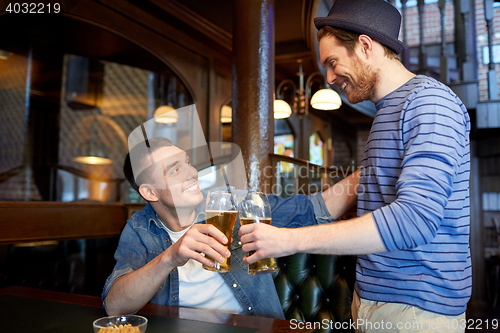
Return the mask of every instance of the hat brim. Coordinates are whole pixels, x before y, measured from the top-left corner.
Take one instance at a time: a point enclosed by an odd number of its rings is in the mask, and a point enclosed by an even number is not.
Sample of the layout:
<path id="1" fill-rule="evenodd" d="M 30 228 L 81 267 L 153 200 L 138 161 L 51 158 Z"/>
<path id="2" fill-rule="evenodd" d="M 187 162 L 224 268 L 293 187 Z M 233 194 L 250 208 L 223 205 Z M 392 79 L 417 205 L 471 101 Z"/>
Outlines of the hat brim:
<path id="1" fill-rule="evenodd" d="M 330 26 L 332 27 L 361 34 L 365 34 L 369 36 L 373 39 L 382 44 L 388 47 L 398 54 L 404 49 L 404 45 L 401 41 L 397 40 L 385 35 L 376 32 L 372 30 L 369 34 L 365 32 L 371 28 L 362 26 L 352 22 L 336 18 L 329 16 L 331 17 L 320 17 L 314 18 L 314 23 L 317 29 L 319 30 L 325 26 Z"/>

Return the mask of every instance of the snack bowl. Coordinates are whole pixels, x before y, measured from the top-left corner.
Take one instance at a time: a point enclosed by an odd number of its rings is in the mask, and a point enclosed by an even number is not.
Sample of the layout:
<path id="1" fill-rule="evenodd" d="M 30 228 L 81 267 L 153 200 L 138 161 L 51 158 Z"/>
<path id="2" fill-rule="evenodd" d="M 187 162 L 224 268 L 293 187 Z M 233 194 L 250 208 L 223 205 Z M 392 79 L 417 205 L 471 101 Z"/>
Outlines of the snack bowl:
<path id="1" fill-rule="evenodd" d="M 122 316 L 112 316 L 100 318 L 94 321 L 93 324 L 94 333 L 144 333 L 146 330 L 148 322 L 147 318 L 137 315 L 124 315 Z"/>

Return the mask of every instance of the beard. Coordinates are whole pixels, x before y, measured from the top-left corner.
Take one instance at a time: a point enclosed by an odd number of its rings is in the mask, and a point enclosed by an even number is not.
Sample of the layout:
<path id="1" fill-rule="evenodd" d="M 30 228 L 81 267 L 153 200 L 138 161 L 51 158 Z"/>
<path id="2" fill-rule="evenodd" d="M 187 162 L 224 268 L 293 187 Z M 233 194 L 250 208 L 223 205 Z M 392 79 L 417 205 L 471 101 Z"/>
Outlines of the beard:
<path id="1" fill-rule="evenodd" d="M 349 103 L 354 104 L 367 100 L 371 100 L 375 93 L 375 87 L 378 82 L 379 78 L 379 74 L 373 70 L 371 66 L 365 64 L 361 61 L 357 55 L 354 55 L 353 60 L 353 72 L 349 80 L 351 84 L 351 92 L 347 94 L 347 99 Z"/>

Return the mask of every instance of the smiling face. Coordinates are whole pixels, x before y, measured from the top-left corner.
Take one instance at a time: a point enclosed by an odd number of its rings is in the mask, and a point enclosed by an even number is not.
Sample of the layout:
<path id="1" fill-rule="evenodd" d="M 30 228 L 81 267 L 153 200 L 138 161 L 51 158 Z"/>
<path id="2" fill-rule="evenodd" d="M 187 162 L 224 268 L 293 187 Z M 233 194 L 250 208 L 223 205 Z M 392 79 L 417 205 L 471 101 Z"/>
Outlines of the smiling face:
<path id="1" fill-rule="evenodd" d="M 186 152 L 174 146 L 156 149 L 151 156 L 156 163 L 150 183 L 141 185 L 142 186 L 149 186 L 156 196 L 155 210 L 164 208 L 176 211 L 178 216 L 181 211 L 187 210 L 190 212 L 204 200 L 198 184 L 198 171 L 190 164 L 189 157 Z M 163 207 L 157 207 L 159 203 Z"/>
<path id="2" fill-rule="evenodd" d="M 373 70 L 369 65 L 363 62 L 356 52 L 359 52 L 359 46 L 351 55 L 346 48 L 339 43 L 335 36 L 330 35 L 322 38 L 319 43 L 320 58 L 323 67 L 327 68 L 327 82 L 330 84 L 335 84 L 341 87 L 346 94 L 348 101 L 353 104 L 366 100 L 373 100 L 375 93 L 375 89 L 379 79 L 378 73 Z"/>

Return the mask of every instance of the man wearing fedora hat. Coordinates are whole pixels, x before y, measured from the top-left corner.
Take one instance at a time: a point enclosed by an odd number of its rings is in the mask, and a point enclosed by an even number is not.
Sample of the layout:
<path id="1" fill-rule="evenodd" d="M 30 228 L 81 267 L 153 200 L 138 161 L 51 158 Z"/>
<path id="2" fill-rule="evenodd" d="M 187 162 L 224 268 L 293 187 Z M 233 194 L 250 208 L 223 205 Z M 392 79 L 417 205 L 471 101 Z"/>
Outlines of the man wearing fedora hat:
<path id="1" fill-rule="evenodd" d="M 397 9 L 384 0 L 336 0 L 328 16 L 316 18 L 321 63 L 327 69 L 327 83 L 341 86 L 351 104 L 370 99 L 377 108 L 360 169 L 322 194 L 332 218 L 337 218 L 357 203 L 358 217 L 350 220 L 296 229 L 274 229 L 270 233 L 271 226 L 256 224 L 241 227 L 240 234 L 244 252 L 257 251 L 244 259 L 248 264 L 265 257 L 278 257 L 298 252 L 325 254 L 358 254 L 357 277 L 351 310 L 359 332 L 464 332 L 466 326 L 465 311 L 471 292 L 471 259 L 469 247 L 470 206 L 469 195 L 470 152 L 469 147 L 470 120 L 466 109 L 460 100 L 446 85 L 426 76 L 413 74 L 403 66 L 398 57 L 404 45 L 398 39 L 401 17 Z"/>

